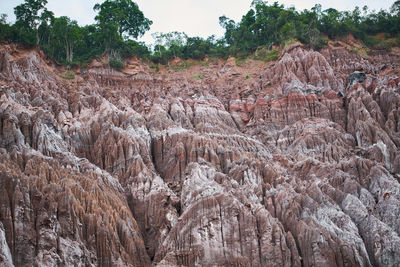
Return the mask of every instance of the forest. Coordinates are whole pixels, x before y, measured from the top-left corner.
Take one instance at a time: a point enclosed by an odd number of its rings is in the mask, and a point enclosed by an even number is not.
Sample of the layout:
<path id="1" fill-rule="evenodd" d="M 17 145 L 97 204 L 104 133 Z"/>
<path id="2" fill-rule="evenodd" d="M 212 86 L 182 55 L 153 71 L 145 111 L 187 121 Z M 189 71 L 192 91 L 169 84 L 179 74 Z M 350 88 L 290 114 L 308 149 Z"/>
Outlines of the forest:
<path id="1" fill-rule="evenodd" d="M 0 41 L 19 43 L 26 46 L 38 46 L 52 59 L 59 64 L 69 66 L 86 64 L 94 58 L 107 54 L 111 68 L 124 68 L 123 57 L 136 56 L 145 61 L 164 64 L 176 57 L 183 59 L 202 59 L 206 57 L 226 58 L 230 55 L 241 58 L 257 55 L 258 59 L 267 61 L 274 58 L 277 51 L 272 49 L 275 46 L 283 46 L 289 42 L 298 41 L 313 49 L 322 49 L 330 40 L 351 34 L 367 47 L 388 50 L 400 44 L 400 0 L 395 1 L 389 10 L 370 11 L 367 5 L 361 8 L 357 7 L 352 11 L 341 11 L 331 8 L 322 11 L 321 5 L 316 5 L 309 10 L 300 11 L 275 2 L 271 4 L 261 0 L 254 0 L 248 12 L 237 22 L 225 16 L 219 17 L 219 23 L 225 30 L 224 37 L 217 39 L 214 35 L 207 38 L 191 37 L 182 32 L 157 33 L 153 35 L 155 42 L 151 48 L 136 40 L 151 28 L 152 22 L 145 16 L 136 3 L 130 0 L 107 0 L 93 7 L 97 13 L 94 24 L 82 26 L 67 16 L 55 17 L 53 12 L 46 8 L 47 0 L 27 0 L 13 9 L 17 19 L 14 24 L 8 23 L 6 14 L 0 16 Z"/>

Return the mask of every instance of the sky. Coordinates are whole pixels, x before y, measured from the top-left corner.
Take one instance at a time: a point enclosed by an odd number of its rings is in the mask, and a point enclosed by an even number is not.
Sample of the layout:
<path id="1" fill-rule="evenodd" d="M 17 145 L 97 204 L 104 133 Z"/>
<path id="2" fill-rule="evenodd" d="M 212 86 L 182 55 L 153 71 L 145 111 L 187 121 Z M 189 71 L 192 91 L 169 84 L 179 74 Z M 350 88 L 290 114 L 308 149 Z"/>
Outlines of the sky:
<path id="1" fill-rule="evenodd" d="M 223 15 L 238 22 L 241 18 L 250 8 L 252 0 L 135 0 L 141 10 L 145 16 L 153 21 L 151 28 L 140 40 L 150 44 L 154 42 L 151 34 L 155 32 L 166 32 L 177 31 L 184 32 L 190 36 L 199 36 L 205 38 L 213 34 L 217 37 L 222 37 L 225 31 L 219 24 L 218 18 Z M 340 10 L 353 10 L 355 6 L 363 7 L 365 4 L 372 10 L 389 9 L 395 0 L 303 0 L 281 0 L 278 2 L 288 7 L 295 6 L 297 10 L 309 9 L 318 3 L 322 5 L 322 9 L 333 8 Z M 91 24 L 94 23 L 95 12 L 93 10 L 93 6 L 102 0 L 48 0 L 47 8 L 54 12 L 55 16 L 67 16 L 77 21 L 81 25 Z M 15 22 L 15 17 L 12 11 L 14 7 L 24 2 L 23 0 L 0 0 L 0 13 L 7 13 L 9 22 Z M 268 2 L 273 4 L 274 0 Z"/>

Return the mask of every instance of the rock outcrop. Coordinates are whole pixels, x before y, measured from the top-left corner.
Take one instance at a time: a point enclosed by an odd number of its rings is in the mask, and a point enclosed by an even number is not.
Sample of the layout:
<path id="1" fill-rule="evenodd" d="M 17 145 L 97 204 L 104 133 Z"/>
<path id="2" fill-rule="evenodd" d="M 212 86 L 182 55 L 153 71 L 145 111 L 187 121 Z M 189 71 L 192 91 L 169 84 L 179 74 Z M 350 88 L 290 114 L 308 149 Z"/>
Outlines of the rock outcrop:
<path id="1" fill-rule="evenodd" d="M 355 84 L 356 82 L 363 83 L 366 78 L 366 74 L 364 72 L 358 71 L 356 71 L 354 72 L 349 75 L 349 85 L 351 86 Z"/>
<path id="2" fill-rule="evenodd" d="M 238 66 L 232 57 L 226 61 L 207 62 L 182 70 L 162 68 L 157 72 L 133 58 L 122 72 L 105 68 L 99 61 L 90 65 L 72 80 L 63 79 L 63 70 L 47 60 L 41 52 L 2 44 L 0 51 L 0 266 L 400 266 L 400 59 L 386 52 L 375 51 L 368 57 L 363 57 L 343 47 L 328 47 L 316 52 L 297 44 L 287 48 L 276 62 L 263 63 L 252 60 Z"/>

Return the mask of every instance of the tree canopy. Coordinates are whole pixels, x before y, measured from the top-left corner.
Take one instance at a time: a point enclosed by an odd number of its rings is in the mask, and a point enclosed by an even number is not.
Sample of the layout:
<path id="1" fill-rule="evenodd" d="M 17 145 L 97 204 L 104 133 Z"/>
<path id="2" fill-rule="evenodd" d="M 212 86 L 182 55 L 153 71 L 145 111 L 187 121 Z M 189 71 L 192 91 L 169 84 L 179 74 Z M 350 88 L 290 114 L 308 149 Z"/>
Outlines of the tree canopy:
<path id="1" fill-rule="evenodd" d="M 25 42 L 32 45 L 38 45 L 40 41 L 38 31 L 38 26 L 46 22 L 53 17 L 53 13 L 45 8 L 46 3 L 47 5 L 47 0 L 25 0 L 25 3 L 19 5 L 15 7 L 14 11 L 16 18 L 16 24 L 20 38 L 20 42 Z"/>
<path id="2" fill-rule="evenodd" d="M 225 30 L 224 36 L 218 39 L 213 35 L 207 38 L 186 36 L 185 32 L 153 33 L 154 43 L 152 48 L 135 40 L 151 28 L 152 21 L 146 18 L 136 3 L 131 0 L 107 0 L 93 6 L 97 13 L 94 25 L 79 26 L 77 22 L 65 16 L 57 17 L 46 8 L 47 0 L 26 0 L 15 8 L 16 22 L 12 25 L 8 24 L 5 15 L 0 16 L 0 39 L 32 46 L 38 46 L 51 58 L 60 64 L 70 65 L 86 63 L 96 56 L 106 54 L 115 66 L 122 67 L 122 57 L 135 56 L 158 63 L 166 64 L 175 57 L 200 60 L 206 57 L 214 57 L 225 58 L 229 56 L 246 57 L 252 54 L 262 55 L 261 59 L 269 60 L 277 55 L 271 48 L 297 40 L 314 49 L 319 49 L 327 44 L 327 39 L 334 39 L 344 35 L 351 34 L 371 47 L 387 49 L 400 44 L 400 0 L 396 0 L 389 10 L 369 11 L 368 7 L 356 8 L 352 11 L 341 11 L 331 8 L 324 10 L 318 4 L 309 10 L 298 11 L 293 7 L 288 8 L 277 2 L 270 4 L 261 0 L 254 0 L 246 13 L 238 23 L 225 16 L 219 17 L 219 23 Z M 375 38 L 377 34 L 383 34 L 385 38 Z"/>
<path id="3" fill-rule="evenodd" d="M 149 30 L 152 23 L 152 21 L 146 18 L 140 10 L 137 4 L 130 0 L 106 0 L 101 4 L 97 4 L 94 6 L 94 10 L 99 12 L 95 19 L 100 24 L 114 25 L 116 27 L 119 34 L 122 39 L 124 33 L 129 37 L 137 38 L 142 35 L 148 30 Z"/>
<path id="4" fill-rule="evenodd" d="M 385 33 L 390 37 L 399 39 L 400 0 L 396 1 L 389 12 L 384 10 L 368 13 L 368 7 L 363 7 L 364 14 L 362 14 L 360 8 L 356 7 L 353 11 L 339 11 L 333 8 L 322 10 L 321 5 L 317 4 L 310 10 L 297 11 L 294 7 L 286 8 L 277 2 L 270 5 L 266 2 L 261 0 L 256 0 L 252 2 L 251 9 L 242 17 L 241 21 L 237 23 L 225 16 L 220 17 L 220 24 L 225 30 L 225 40 L 229 44 L 232 54 L 249 53 L 262 46 L 270 47 L 274 45 L 284 44 L 286 40 L 296 39 L 310 46 L 311 48 L 318 49 L 326 44 L 326 37 L 333 39 L 344 35 L 351 34 L 363 41 L 368 45 L 371 45 L 371 35 L 381 33 Z"/>

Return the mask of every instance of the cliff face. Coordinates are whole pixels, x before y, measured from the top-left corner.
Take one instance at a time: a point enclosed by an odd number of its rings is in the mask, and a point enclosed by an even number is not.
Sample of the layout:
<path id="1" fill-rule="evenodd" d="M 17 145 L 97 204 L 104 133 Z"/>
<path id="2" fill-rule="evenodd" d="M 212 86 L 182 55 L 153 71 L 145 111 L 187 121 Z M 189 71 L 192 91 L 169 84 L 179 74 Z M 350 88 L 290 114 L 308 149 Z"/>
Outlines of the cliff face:
<path id="1" fill-rule="evenodd" d="M 298 266 L 398 266 L 400 261 L 400 61 L 397 55 L 377 51 L 369 57 L 363 57 L 343 47 L 328 47 L 318 52 L 296 45 L 287 48 L 277 62 L 263 63 L 251 61 L 238 66 L 235 60 L 208 62 L 183 70 L 163 69 L 157 72 L 133 58 L 122 72 L 109 69 L 100 62 L 93 62 L 86 70 L 76 70 L 79 75 L 72 81 L 62 78 L 63 72 L 36 50 L 17 49 L 14 45 L 1 45 L 0 51 L 0 266 Z"/>

